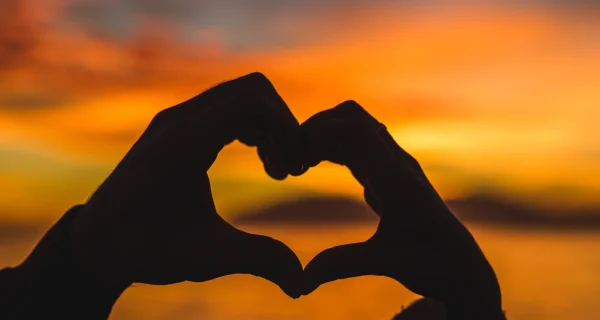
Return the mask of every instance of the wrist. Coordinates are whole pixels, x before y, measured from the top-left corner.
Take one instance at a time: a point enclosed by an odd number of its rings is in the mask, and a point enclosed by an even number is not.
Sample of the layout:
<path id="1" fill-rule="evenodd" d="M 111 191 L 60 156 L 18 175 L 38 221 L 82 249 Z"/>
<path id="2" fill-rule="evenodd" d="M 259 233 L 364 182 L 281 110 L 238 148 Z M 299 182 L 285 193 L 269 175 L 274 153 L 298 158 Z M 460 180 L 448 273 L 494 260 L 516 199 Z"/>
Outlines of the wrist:
<path id="1" fill-rule="evenodd" d="M 69 229 L 73 218 L 80 205 L 70 210 L 47 232 L 24 262 L 11 270 L 11 283 L 14 288 L 9 288 L 13 304 L 11 308 L 19 318 L 30 318 L 38 312 L 45 316 L 55 316 L 65 318 L 106 319 L 116 301 L 129 284 L 123 283 L 116 283 L 108 279 L 101 279 L 82 268 L 73 252 Z"/>
<path id="2" fill-rule="evenodd" d="M 488 285 L 483 289 L 469 288 L 469 285 L 464 285 L 461 289 L 456 291 L 448 298 L 444 302 L 448 320 L 456 320 L 460 319 L 467 320 L 473 319 L 500 320 L 506 320 L 502 307 L 501 294 L 498 286 L 493 287 Z M 481 283 L 486 282 L 481 280 Z"/>
<path id="3" fill-rule="evenodd" d="M 9 319 L 27 319 L 40 317 L 90 319 L 107 319 L 115 303 L 126 288 L 113 286 L 84 275 L 74 268 L 68 268 L 64 265 L 43 269 L 37 269 L 33 270 L 23 266 L 15 267 L 12 271 L 12 283 L 14 287 L 8 292 L 11 305 L 9 314 L 14 315 Z"/>
<path id="4" fill-rule="evenodd" d="M 476 300 L 471 301 L 462 302 L 449 302 L 445 303 L 446 317 L 447 320 L 505 320 L 507 319 L 504 312 L 500 306 L 495 306 L 482 304 Z"/>

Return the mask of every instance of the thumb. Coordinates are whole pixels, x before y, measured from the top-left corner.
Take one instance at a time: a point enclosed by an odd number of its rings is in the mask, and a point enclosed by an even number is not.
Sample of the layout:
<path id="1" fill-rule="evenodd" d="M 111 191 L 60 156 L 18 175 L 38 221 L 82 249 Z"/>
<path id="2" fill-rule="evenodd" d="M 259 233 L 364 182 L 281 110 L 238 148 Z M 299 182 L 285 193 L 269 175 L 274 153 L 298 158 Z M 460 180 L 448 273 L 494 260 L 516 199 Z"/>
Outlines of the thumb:
<path id="1" fill-rule="evenodd" d="M 334 247 L 324 250 L 312 259 L 304 269 L 304 281 L 302 294 L 307 295 L 314 291 L 321 285 L 332 281 L 349 278 L 367 275 L 384 275 L 384 270 L 385 265 L 382 260 L 382 256 L 378 252 L 371 242 L 367 242 L 348 244 Z"/>
<path id="2" fill-rule="evenodd" d="M 266 236 L 247 233 L 240 230 L 233 244 L 228 252 L 231 256 L 230 265 L 228 269 L 235 274 L 249 274 L 263 278 L 277 285 L 289 296 L 295 299 L 301 295 L 302 275 L 303 270 L 301 262 L 293 251 L 282 242 Z"/>

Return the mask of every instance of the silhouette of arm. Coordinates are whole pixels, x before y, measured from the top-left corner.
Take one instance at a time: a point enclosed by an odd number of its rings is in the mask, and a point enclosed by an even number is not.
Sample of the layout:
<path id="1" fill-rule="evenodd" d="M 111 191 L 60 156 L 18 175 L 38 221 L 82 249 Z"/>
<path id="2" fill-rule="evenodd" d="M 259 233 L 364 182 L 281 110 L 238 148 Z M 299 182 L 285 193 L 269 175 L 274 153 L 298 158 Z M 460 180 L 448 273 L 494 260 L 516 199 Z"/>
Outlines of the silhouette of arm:
<path id="1" fill-rule="evenodd" d="M 97 279 L 87 274 L 79 265 L 72 252 L 73 245 L 70 236 L 71 221 L 81 207 L 81 205 L 72 208 L 53 226 L 48 231 L 25 260 L 20 265 L 10 268 L 6 268 L 0 271 L 0 319 L 107 319 L 113 305 L 127 286 L 114 283 L 109 279 Z"/>
<path id="2" fill-rule="evenodd" d="M 500 287 L 494 271 L 471 234 L 449 209 L 428 180 L 418 162 L 395 142 L 384 126 L 354 101 L 348 101 L 332 109 L 318 113 L 301 125 L 301 135 L 306 146 L 306 165 L 312 167 L 324 160 L 347 166 L 364 189 L 365 200 L 381 218 L 375 235 L 365 242 L 344 245 L 328 249 L 317 255 L 305 268 L 305 294 L 310 293 L 322 284 L 340 279 L 366 275 L 386 276 L 398 281 L 413 292 L 443 303 L 449 320 L 485 319 L 490 320 L 505 319 L 502 310 Z"/>
<path id="3" fill-rule="evenodd" d="M 442 302 L 448 320 L 477 319 L 504 320 L 504 313 L 501 306 L 501 292 L 495 272 L 470 232 L 450 210 L 427 179 L 418 162 L 398 145 L 384 127 L 377 131 L 377 136 L 381 141 L 382 152 L 374 154 L 381 158 L 373 162 L 374 166 L 368 169 L 370 177 L 367 178 L 365 192 L 370 204 L 380 215 L 384 214 L 402 216 L 409 210 L 419 214 L 397 218 L 398 225 L 403 224 L 421 227 L 424 232 L 412 239 L 420 242 L 415 250 L 423 250 L 438 256 L 434 259 L 425 259 L 430 265 L 420 265 L 414 268 L 401 268 L 418 274 L 417 278 L 427 279 L 430 274 L 443 275 L 444 279 L 412 284 L 416 288 L 424 287 L 424 296 L 434 298 Z M 434 270 L 441 267 L 436 263 L 443 263 L 442 272 Z M 396 232 L 403 232 L 404 228 L 398 228 Z M 408 179 L 412 180 L 412 184 L 405 184 Z M 398 250 L 406 250 L 403 244 Z M 435 308 L 435 304 L 430 304 L 428 308 Z"/>

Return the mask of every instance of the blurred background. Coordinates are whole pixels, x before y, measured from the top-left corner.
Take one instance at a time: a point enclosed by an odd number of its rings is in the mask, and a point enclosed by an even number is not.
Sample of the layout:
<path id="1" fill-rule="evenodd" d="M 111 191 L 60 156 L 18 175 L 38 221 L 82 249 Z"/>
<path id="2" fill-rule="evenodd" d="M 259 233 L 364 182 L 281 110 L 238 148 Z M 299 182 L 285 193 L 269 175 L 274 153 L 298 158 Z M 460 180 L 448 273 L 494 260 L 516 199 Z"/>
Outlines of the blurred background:
<path id="1" fill-rule="evenodd" d="M 0 267 L 20 263 L 46 229 L 72 205 L 85 202 L 141 134 L 155 112 L 188 99 L 215 84 L 257 70 L 268 76 L 299 121 L 350 98 L 355 100 L 386 125 L 399 144 L 419 160 L 436 189 L 473 232 L 498 274 L 509 319 L 599 319 L 600 315 L 600 157 L 600 2 L 592 0 L 455 1 L 267 0 L 197 1 L 185 0 L 0 0 Z M 224 150 L 209 173 L 219 213 L 242 229 L 277 237 L 293 248 L 305 264 L 318 252 L 330 246 L 367 239 L 377 226 L 373 215 L 362 203 L 360 186 L 345 168 L 325 163 L 303 175 L 278 182 L 268 179 L 254 150 L 235 142 Z M 112 319 L 387 319 L 417 297 L 393 280 L 367 277 L 328 283 L 310 296 L 293 301 L 272 284 L 245 276 L 233 276 L 202 284 L 182 284 L 166 287 L 138 286 L 127 291 L 115 308 Z M 353 211 L 348 219 L 330 213 L 334 211 Z"/>

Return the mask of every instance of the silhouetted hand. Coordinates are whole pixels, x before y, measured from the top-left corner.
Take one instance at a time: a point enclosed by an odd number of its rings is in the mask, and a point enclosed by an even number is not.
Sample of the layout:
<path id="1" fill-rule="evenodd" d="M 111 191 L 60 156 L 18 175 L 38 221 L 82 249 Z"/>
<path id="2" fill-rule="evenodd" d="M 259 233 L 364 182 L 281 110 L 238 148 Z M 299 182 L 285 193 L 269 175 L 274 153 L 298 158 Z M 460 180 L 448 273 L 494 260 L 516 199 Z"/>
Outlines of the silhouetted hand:
<path id="1" fill-rule="evenodd" d="M 127 283 L 169 284 L 185 281 L 200 282 L 231 274 L 250 274 L 264 278 L 276 284 L 290 297 L 298 297 L 302 267 L 296 255 L 283 243 L 265 236 L 250 234 L 236 229 L 219 216 L 214 205 L 207 171 L 223 147 L 236 139 L 250 146 L 256 146 L 266 170 L 273 178 L 284 179 L 287 172 L 300 172 L 301 168 L 292 168 L 284 166 L 289 135 L 298 130 L 298 123 L 268 79 L 260 73 L 254 73 L 218 85 L 191 99 L 157 114 L 139 139 L 110 175 L 73 219 L 71 231 L 79 264 L 99 278 L 111 282 Z"/>
<path id="2" fill-rule="evenodd" d="M 493 270 L 471 234 L 452 213 L 429 182 L 417 161 L 397 145 L 384 126 L 353 101 L 348 101 L 332 109 L 318 113 L 301 125 L 300 130 L 305 150 L 304 164 L 311 168 L 324 160 L 347 166 L 364 188 L 364 195 L 367 202 L 380 217 L 380 222 L 374 235 L 365 242 L 344 245 L 327 249 L 316 256 L 305 268 L 305 288 L 303 294 L 309 294 L 322 284 L 339 279 L 368 275 L 386 276 L 397 280 L 413 292 L 443 302 L 446 307 L 449 319 L 502 319 L 500 288 Z"/>

